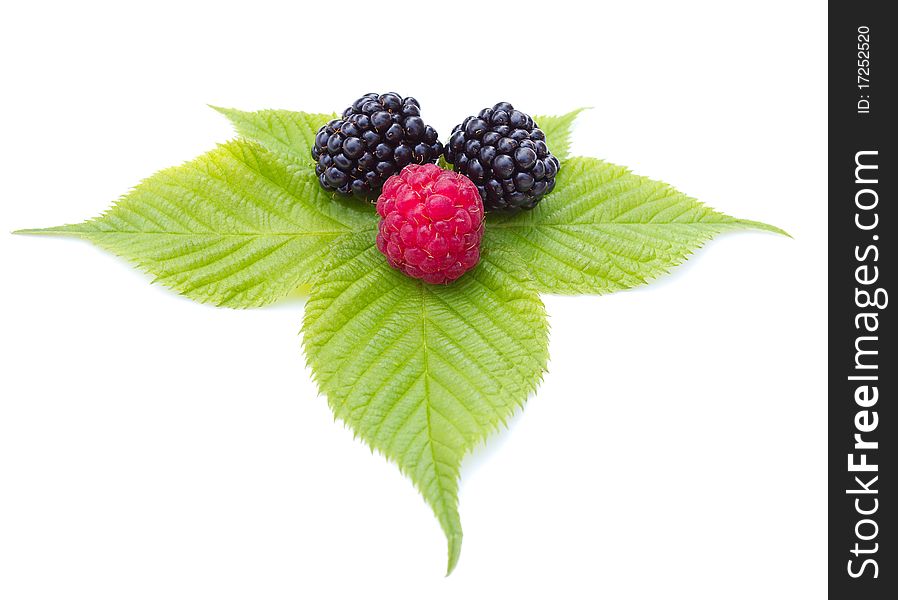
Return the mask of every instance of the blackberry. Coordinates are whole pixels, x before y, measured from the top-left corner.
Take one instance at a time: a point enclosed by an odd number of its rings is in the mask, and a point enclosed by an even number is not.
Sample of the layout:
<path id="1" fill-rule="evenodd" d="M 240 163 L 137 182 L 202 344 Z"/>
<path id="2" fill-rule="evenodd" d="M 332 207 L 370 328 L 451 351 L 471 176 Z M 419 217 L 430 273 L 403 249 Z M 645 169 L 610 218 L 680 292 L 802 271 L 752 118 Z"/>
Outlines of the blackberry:
<path id="1" fill-rule="evenodd" d="M 470 116 L 454 128 L 445 150 L 446 160 L 453 165 L 454 170 L 467 176 L 475 183 L 487 211 L 515 212 L 534 208 L 544 196 L 554 189 L 556 175 L 560 167 L 557 157 L 553 156 L 547 147 L 544 134 L 530 116 L 516 109 L 508 102 L 499 102 L 491 108 L 485 108 L 475 116 Z"/>
<path id="2" fill-rule="evenodd" d="M 318 131 L 311 152 L 316 163 L 316 173 L 323 188 L 344 195 L 350 195 L 374 200 L 387 179 L 409 164 L 435 163 L 442 153 L 443 147 L 434 128 L 424 123 L 420 116 L 420 106 L 415 98 L 403 98 L 395 93 L 378 94 L 370 93 L 360 98 L 344 111 L 340 118 L 330 121 Z"/>

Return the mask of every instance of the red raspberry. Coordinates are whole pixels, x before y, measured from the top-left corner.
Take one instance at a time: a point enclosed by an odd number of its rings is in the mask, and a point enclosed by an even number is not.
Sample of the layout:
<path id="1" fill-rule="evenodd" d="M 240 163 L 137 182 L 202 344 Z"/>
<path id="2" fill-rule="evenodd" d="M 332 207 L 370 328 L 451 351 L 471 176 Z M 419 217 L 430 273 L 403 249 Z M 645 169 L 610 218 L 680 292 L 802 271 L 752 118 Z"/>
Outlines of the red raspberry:
<path id="1" fill-rule="evenodd" d="M 376 246 L 387 258 L 390 265 L 410 276 L 433 284 L 450 283 L 478 264 L 483 230 L 484 209 L 480 195 L 475 185 L 465 176 L 452 171 L 444 170 L 433 164 L 411 164 L 386 181 L 377 202 L 377 210 L 381 218 Z"/>

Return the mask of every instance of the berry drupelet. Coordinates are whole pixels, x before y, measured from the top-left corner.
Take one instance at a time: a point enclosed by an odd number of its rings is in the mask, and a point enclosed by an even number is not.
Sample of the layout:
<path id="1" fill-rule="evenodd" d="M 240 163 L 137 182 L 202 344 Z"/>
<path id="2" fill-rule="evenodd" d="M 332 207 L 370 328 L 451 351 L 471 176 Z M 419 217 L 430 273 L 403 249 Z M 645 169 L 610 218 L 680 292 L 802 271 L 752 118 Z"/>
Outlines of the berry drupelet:
<path id="1" fill-rule="evenodd" d="M 323 188 L 345 195 L 374 199 L 381 189 L 385 180 L 409 164 L 435 163 L 444 150 L 436 131 L 422 120 L 418 101 L 411 97 L 403 98 L 395 93 L 378 94 L 369 93 L 357 100 L 345 110 L 340 118 L 331 121 L 318 131 L 311 152 L 316 163 L 316 173 Z"/>
<path id="2" fill-rule="evenodd" d="M 548 149 L 543 131 L 539 129 L 530 116 L 516 109 L 508 102 L 499 102 L 491 108 L 484 108 L 478 115 L 469 117 L 454 128 L 445 150 L 446 160 L 453 165 L 454 170 L 467 176 L 475 183 L 487 211 L 515 212 L 534 208 L 544 196 L 554 189 L 556 175 L 561 165 Z"/>

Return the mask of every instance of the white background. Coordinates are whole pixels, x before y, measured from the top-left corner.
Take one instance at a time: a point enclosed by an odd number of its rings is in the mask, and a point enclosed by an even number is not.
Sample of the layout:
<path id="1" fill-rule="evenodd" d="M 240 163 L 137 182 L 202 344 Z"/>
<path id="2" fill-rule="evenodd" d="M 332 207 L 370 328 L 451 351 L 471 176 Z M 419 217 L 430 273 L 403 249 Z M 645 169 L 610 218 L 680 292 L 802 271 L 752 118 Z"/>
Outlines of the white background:
<path id="1" fill-rule="evenodd" d="M 503 99 L 530 113 L 555 113 L 592 105 L 577 127 L 573 152 L 606 158 L 665 181 L 727 213 L 781 225 L 796 239 L 752 232 L 724 235 L 653 286 L 605 297 L 546 297 L 552 327 L 550 373 L 523 413 L 464 464 L 460 499 L 465 541 L 457 572 L 445 579 L 445 540 L 429 509 L 406 479 L 334 421 L 303 365 L 298 334 L 303 307 L 299 299 L 261 310 L 234 311 L 195 304 L 155 285 L 123 262 L 81 241 L 0 235 L 2 375 L 0 379 L 0 599 L 382 598 L 823 598 L 825 587 L 825 480 L 826 16 L 823 2 L 756 2 L 748 9 L 720 2 L 342 2 L 143 3 L 7 2 L 0 15 L 1 231 L 76 222 L 99 213 L 143 177 L 199 154 L 232 134 L 227 121 L 204 105 L 339 111 L 364 92 L 393 90 L 419 98 L 424 116 L 444 135 L 463 117 Z"/>

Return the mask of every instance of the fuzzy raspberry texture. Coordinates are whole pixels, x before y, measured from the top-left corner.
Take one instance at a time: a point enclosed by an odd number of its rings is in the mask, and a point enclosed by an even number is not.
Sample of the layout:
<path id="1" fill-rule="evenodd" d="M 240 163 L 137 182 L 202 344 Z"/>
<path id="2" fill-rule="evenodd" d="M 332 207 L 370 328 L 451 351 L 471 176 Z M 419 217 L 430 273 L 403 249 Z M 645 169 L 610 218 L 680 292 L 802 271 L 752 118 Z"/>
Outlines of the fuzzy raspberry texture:
<path id="1" fill-rule="evenodd" d="M 434 164 L 414 165 L 407 166 L 386 181 L 377 202 L 377 210 L 381 218 L 376 246 L 386 257 L 390 265 L 411 277 L 433 284 L 451 283 L 478 263 L 483 232 L 484 209 L 480 195 L 475 185 L 465 175 L 442 169 Z"/>

